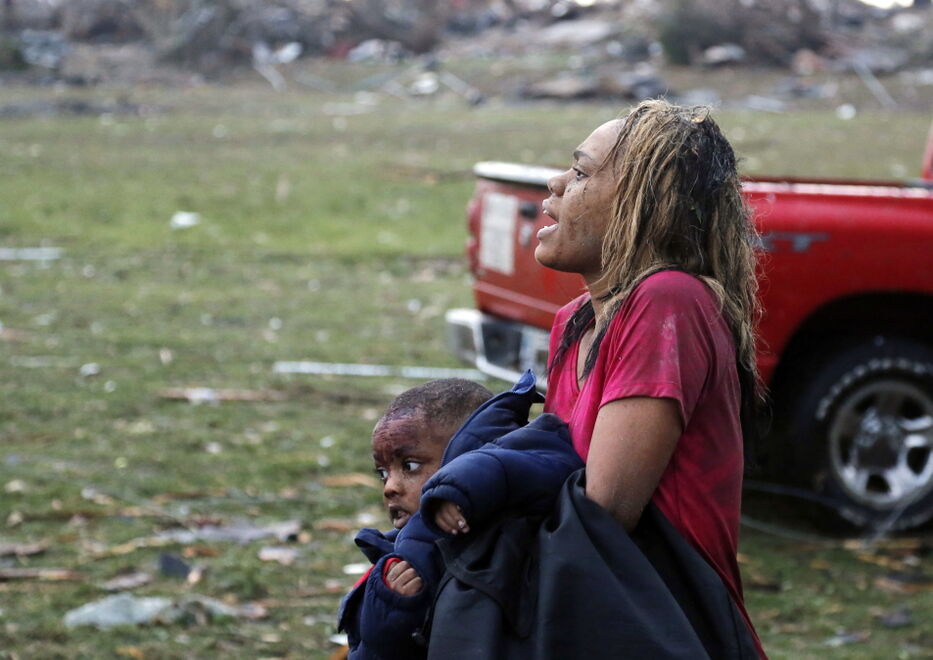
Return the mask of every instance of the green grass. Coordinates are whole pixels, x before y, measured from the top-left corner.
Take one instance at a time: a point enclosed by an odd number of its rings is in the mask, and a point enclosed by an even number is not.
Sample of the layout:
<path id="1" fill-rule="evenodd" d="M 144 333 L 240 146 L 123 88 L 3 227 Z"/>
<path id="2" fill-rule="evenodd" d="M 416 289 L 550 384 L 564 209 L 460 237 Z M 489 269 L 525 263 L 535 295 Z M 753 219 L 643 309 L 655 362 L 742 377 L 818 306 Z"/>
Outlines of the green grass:
<path id="1" fill-rule="evenodd" d="M 328 518 L 355 530 L 359 514 L 381 516 L 377 488 L 325 486 L 327 476 L 370 471 L 368 435 L 380 409 L 410 381 L 274 375 L 272 362 L 290 359 L 459 367 L 443 346 L 443 310 L 472 301 L 462 256 L 463 210 L 473 188 L 469 169 L 476 160 L 497 159 L 561 165 L 590 128 L 619 112 L 608 104 L 513 105 L 497 102 L 469 110 L 453 98 L 408 103 L 381 97 L 362 114 L 346 114 L 355 97 L 292 90 L 280 95 L 250 82 L 226 88 L 99 90 L 0 89 L 0 103 L 43 97 L 120 98 L 147 108 L 144 117 L 3 119 L 0 128 L 0 247 L 59 246 L 65 256 L 49 263 L 0 262 L 0 424 L 0 537 L 5 542 L 50 542 L 43 556 L 0 560 L 2 566 L 71 568 L 84 576 L 75 582 L 0 582 L 0 657 L 328 657 L 339 595 L 353 580 L 341 567 L 361 560 L 347 533 L 319 523 Z M 889 548 L 860 556 L 840 544 L 802 544 L 745 528 L 742 549 L 749 607 L 772 657 L 914 658 L 929 654 L 933 641 L 921 622 L 933 616 L 930 591 L 894 595 L 875 585 L 905 558 Z M 107 632 L 62 626 L 64 612 L 107 594 L 98 585 L 129 567 L 152 572 L 160 552 L 184 552 L 179 544 L 99 557 L 98 552 L 175 525 L 240 518 L 263 522 L 299 518 L 310 535 L 297 542 L 301 558 L 291 567 L 258 561 L 258 548 L 276 542 L 197 544 L 208 572 L 197 586 L 159 576 L 138 595 L 204 594 L 234 602 L 262 601 L 270 610 L 267 620 L 123 628 Z M 929 115 L 865 113 L 845 123 L 826 107 L 781 115 L 723 112 L 719 116 L 750 172 L 885 178 L 916 175 Z M 160 398 L 161 389 L 177 385 L 283 391 L 284 401 L 193 406 Z M 915 624 L 899 630 L 882 627 L 875 615 L 902 606 L 910 607 Z M 824 646 L 839 630 L 871 632 L 867 640 L 837 648 Z M 168 220 L 178 210 L 198 212 L 200 225 L 172 231 Z M 775 520 L 770 501 L 751 509 L 756 517 Z M 94 362 L 101 368 L 97 375 L 80 376 L 80 365 Z M 51 367 L 23 367 L 25 358 L 45 359 Z M 777 522 L 813 531 L 813 526 L 788 517 Z"/>

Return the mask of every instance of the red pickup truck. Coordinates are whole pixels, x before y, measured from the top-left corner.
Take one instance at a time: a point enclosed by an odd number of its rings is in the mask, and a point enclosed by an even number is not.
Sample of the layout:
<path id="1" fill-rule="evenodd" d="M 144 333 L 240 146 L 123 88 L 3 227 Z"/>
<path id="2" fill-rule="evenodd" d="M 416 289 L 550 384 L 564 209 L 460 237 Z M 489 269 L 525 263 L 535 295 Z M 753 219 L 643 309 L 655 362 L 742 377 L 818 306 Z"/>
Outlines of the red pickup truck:
<path id="1" fill-rule="evenodd" d="M 920 180 L 908 183 L 756 177 L 746 179 L 743 185 L 761 236 L 760 299 L 765 312 L 760 327 L 759 367 L 771 394 L 775 424 L 759 454 L 768 473 L 806 488 L 852 523 L 862 527 L 907 528 L 933 517 L 933 133 L 931 129 Z M 455 353 L 492 376 L 512 381 L 527 367 L 544 376 L 550 325 L 555 311 L 584 289 L 579 276 L 547 270 L 533 260 L 537 230 L 550 222 L 540 211 L 547 180 L 556 169 L 483 161 L 475 166 L 476 188 L 468 207 L 468 257 L 477 309 L 452 309 L 446 314 L 448 340 Z"/>

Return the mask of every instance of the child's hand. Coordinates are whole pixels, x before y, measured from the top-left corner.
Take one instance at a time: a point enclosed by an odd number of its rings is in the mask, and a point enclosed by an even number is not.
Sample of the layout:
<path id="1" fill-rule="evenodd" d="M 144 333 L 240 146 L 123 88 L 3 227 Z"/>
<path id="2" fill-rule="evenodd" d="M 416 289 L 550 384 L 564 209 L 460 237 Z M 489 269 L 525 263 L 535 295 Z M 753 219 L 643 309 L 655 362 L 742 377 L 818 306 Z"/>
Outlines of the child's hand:
<path id="1" fill-rule="evenodd" d="M 461 532 L 466 534 L 470 531 L 469 527 L 459 507 L 451 501 L 445 500 L 442 504 L 438 506 L 434 521 L 437 526 L 443 531 L 451 535 L 455 535 Z"/>
<path id="2" fill-rule="evenodd" d="M 389 588 L 401 595 L 408 596 L 413 596 L 420 592 L 423 586 L 422 580 L 416 571 L 408 562 L 401 560 L 391 564 L 384 576 L 384 581 Z"/>

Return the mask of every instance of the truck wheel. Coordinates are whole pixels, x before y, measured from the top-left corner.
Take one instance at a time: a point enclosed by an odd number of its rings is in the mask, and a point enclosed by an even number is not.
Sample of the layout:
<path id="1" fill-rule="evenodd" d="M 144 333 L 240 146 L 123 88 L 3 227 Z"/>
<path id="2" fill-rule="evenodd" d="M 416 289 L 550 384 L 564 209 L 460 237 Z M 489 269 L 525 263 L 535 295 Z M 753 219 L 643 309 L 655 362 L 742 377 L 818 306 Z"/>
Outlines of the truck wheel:
<path id="1" fill-rule="evenodd" d="M 817 492 L 831 500 L 842 517 L 858 526 L 897 530 L 916 526 L 933 516 L 933 349 L 910 341 L 880 338 L 852 347 L 831 358 L 811 382 L 805 385 L 790 418 L 791 437 L 796 448 L 794 461 L 801 474 L 812 474 L 811 484 Z"/>

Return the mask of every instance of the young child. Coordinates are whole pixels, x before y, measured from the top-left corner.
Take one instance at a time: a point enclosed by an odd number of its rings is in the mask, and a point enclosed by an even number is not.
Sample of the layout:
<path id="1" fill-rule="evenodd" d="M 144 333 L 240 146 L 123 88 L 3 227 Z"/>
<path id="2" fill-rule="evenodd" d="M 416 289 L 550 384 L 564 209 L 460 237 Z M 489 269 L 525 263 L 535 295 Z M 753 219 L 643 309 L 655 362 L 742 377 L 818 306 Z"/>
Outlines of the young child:
<path id="1" fill-rule="evenodd" d="M 362 529 L 354 541 L 374 565 L 342 601 L 338 628 L 347 632 L 351 659 L 376 658 L 426 658 L 426 644 L 421 634 L 435 591 L 445 568 L 434 542 L 444 534 L 464 534 L 503 511 L 526 514 L 547 512 L 565 478 L 583 465 L 571 445 L 566 425 L 553 415 L 544 414 L 528 425 L 530 405 L 544 400 L 536 391 L 534 375 L 528 371 L 513 388 L 490 399 L 489 391 L 468 381 L 449 379 L 434 381 L 401 394 L 389 407 L 374 429 L 372 442 L 375 466 L 384 483 L 384 504 L 395 529 L 385 534 L 371 529 Z"/>
<path id="2" fill-rule="evenodd" d="M 354 541 L 374 565 L 369 572 L 361 578 L 342 602 L 339 615 L 339 627 L 347 632 L 351 658 L 384 657 L 383 647 L 397 646 L 397 657 L 415 657 L 424 655 L 423 647 L 416 646 L 409 635 L 421 626 L 431 596 L 424 588 L 424 578 L 438 574 L 440 567 L 430 548 L 437 535 L 425 529 L 418 513 L 423 485 L 439 468 L 449 439 L 476 408 L 492 397 L 492 392 L 480 385 L 464 379 L 442 379 L 432 381 L 406 391 L 393 400 L 372 432 L 372 448 L 375 470 L 383 482 L 383 504 L 394 529 L 384 534 L 372 529 L 362 529 Z M 420 573 L 396 552 L 396 542 L 400 530 L 413 521 L 405 537 L 406 555 L 410 561 L 416 554 Z M 382 631 L 398 631 L 400 635 L 385 635 Z"/>

